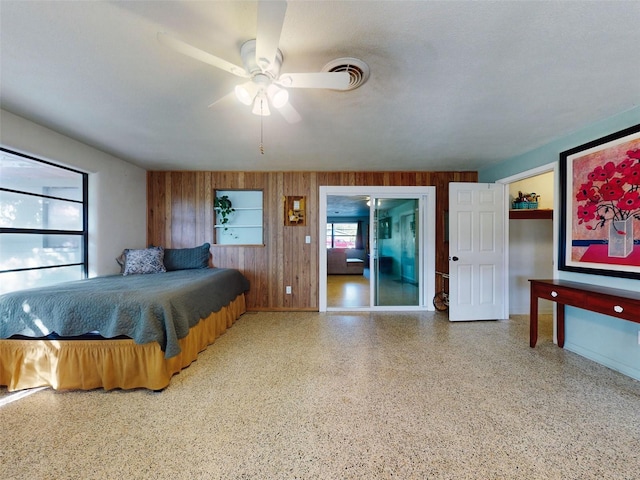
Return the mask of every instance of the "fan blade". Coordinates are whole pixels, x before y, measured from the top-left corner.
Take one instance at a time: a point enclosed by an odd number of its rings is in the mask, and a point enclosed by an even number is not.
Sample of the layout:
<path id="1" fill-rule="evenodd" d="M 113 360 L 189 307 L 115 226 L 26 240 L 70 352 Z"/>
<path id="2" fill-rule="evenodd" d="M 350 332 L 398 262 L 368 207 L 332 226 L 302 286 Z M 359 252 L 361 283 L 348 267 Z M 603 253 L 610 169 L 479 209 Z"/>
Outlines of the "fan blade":
<path id="1" fill-rule="evenodd" d="M 210 104 L 208 108 L 216 110 L 226 109 L 232 107 L 237 107 L 237 101 L 236 96 L 234 91 L 229 92 L 229 93 Z"/>
<path id="2" fill-rule="evenodd" d="M 226 71 L 240 77 L 248 78 L 249 74 L 244 69 L 229 62 L 172 37 L 160 31 L 157 36 L 159 42 L 168 47 L 178 52 L 208 64 Z"/>
<path id="3" fill-rule="evenodd" d="M 287 102 L 285 105 L 278 109 L 276 109 L 283 117 L 289 124 L 297 123 L 301 121 L 301 117 L 295 108 L 291 104 Z"/>
<path id="4" fill-rule="evenodd" d="M 350 75 L 346 72 L 318 72 L 316 73 L 292 73 L 282 74 L 276 83 L 284 87 L 291 88 L 319 88 L 328 89 L 345 90 L 349 88 L 350 80 Z"/>
<path id="5" fill-rule="evenodd" d="M 258 5 L 258 17 L 256 43 L 256 61 L 263 70 L 268 70 L 274 65 L 283 24 L 287 8 L 287 1 L 271 1 L 261 0 Z"/>

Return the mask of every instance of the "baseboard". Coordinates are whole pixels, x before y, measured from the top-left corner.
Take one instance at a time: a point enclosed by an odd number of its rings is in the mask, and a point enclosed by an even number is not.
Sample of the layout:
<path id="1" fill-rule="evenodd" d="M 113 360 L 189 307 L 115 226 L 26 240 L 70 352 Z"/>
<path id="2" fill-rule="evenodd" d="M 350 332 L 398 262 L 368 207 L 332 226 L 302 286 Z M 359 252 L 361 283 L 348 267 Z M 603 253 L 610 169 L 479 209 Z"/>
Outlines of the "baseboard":
<path id="1" fill-rule="evenodd" d="M 565 342 L 564 349 L 570 351 L 595 362 L 616 371 L 628 376 L 636 380 L 640 381 L 640 369 L 634 368 L 628 365 L 619 362 L 615 360 L 569 342 Z"/>

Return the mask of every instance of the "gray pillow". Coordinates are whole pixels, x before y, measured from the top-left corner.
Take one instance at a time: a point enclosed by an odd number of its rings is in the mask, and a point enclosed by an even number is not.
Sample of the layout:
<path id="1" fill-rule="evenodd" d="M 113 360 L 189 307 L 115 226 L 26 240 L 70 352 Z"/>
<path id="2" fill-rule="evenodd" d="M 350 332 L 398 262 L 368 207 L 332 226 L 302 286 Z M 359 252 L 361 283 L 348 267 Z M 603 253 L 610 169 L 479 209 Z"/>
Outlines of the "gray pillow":
<path id="1" fill-rule="evenodd" d="M 192 248 L 176 249 L 165 249 L 164 254 L 164 264 L 167 271 L 181 270 L 186 269 L 194 269 L 209 268 L 209 260 L 210 244 L 206 243 L 201 246 Z"/>
<path id="2" fill-rule="evenodd" d="M 151 247 L 146 249 L 124 249 L 124 268 L 123 275 L 140 274 L 146 274 L 167 272 L 163 262 L 164 256 L 164 249 L 161 247 Z"/>

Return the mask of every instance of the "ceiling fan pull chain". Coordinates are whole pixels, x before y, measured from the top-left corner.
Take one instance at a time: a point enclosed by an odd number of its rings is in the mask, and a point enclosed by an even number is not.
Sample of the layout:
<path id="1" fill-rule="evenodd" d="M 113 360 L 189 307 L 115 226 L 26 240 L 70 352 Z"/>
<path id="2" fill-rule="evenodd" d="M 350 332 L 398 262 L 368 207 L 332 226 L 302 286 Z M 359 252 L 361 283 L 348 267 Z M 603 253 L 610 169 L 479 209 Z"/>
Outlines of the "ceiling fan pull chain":
<path id="1" fill-rule="evenodd" d="M 259 149 L 261 154 L 264 155 L 263 138 L 263 118 L 264 120 L 263 111 L 263 100 L 261 97 L 260 102 L 260 142 Z"/>

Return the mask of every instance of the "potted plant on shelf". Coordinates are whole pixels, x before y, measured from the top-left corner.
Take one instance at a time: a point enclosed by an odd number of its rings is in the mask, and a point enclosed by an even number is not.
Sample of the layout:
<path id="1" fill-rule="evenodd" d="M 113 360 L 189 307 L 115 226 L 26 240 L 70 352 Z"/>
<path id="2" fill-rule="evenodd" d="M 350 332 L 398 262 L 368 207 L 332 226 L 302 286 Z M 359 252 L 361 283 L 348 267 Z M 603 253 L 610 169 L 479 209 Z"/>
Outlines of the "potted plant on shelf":
<path id="1" fill-rule="evenodd" d="M 219 197 L 216 196 L 214 200 L 214 207 L 219 217 L 218 225 L 224 226 L 224 230 L 227 230 L 227 225 L 229 221 L 229 217 L 235 210 L 231 201 L 227 195 L 223 195 Z"/>

